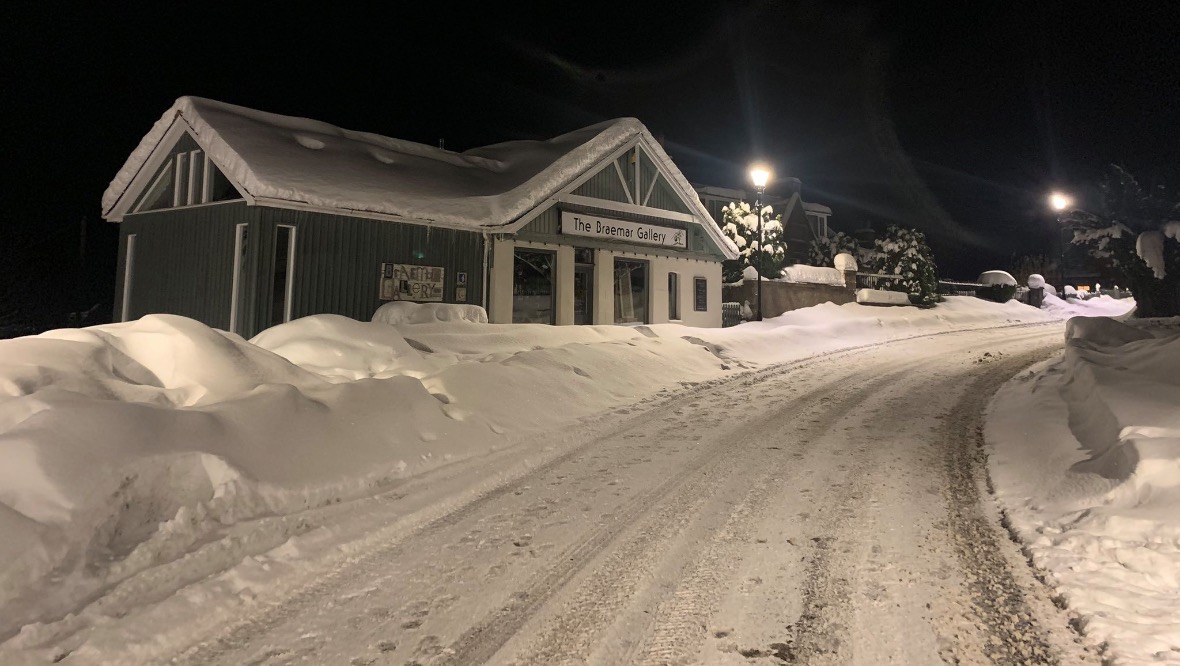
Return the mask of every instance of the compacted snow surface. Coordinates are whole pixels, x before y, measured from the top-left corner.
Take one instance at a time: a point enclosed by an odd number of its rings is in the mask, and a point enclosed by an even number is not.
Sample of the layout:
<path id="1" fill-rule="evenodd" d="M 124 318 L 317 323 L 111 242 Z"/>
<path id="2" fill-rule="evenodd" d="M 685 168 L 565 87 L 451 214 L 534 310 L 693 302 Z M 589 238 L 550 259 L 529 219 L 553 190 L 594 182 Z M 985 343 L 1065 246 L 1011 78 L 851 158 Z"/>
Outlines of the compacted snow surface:
<path id="1" fill-rule="evenodd" d="M 1048 295 L 1044 310 L 954 296 L 934 309 L 823 305 L 728 329 L 691 329 L 679 325 L 562 327 L 486 324 L 478 312 L 399 306 L 378 313 L 370 323 L 322 314 L 270 329 L 249 341 L 177 316 L 155 315 L 127 323 L 58 331 L 0 342 L 0 649 L 3 662 L 68 660 L 86 664 L 118 659 L 122 637 L 137 633 L 147 655 L 168 652 L 142 636 L 160 632 L 156 642 L 189 640 L 173 616 L 184 603 L 215 608 L 219 600 L 258 595 L 310 554 L 344 546 L 349 517 L 333 507 L 381 502 L 391 488 L 449 470 L 451 463 L 487 457 L 530 458 L 539 434 L 557 434 L 583 419 L 649 399 L 662 391 L 839 350 L 936 333 L 1068 321 L 1065 354 L 1017 377 L 994 401 L 987 429 L 996 494 L 1033 558 L 1084 624 L 1087 641 L 1108 644 L 1109 655 L 1132 663 L 1180 659 L 1180 492 L 1180 400 L 1178 332 L 1163 322 L 1132 327 L 1107 318 L 1123 315 L 1133 303 L 1105 298 L 1063 301 Z M 339 534 L 303 520 L 312 511 L 339 518 Z M 136 616 L 135 627 L 120 628 L 114 618 Z"/>

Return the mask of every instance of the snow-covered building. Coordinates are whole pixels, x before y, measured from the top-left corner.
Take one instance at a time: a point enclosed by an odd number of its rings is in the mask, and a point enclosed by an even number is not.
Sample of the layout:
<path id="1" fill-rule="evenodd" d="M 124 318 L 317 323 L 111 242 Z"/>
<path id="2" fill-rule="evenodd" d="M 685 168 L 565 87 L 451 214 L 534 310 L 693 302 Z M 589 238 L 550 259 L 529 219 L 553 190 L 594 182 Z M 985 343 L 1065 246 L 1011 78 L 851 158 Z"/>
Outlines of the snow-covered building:
<path id="1" fill-rule="evenodd" d="M 804 201 L 801 196 L 802 185 L 800 179 L 791 177 L 783 180 L 779 188 L 785 188 L 785 194 L 764 193 L 763 205 L 772 206 L 774 216 L 781 215 L 784 228 L 784 239 L 787 244 L 787 265 L 810 263 L 811 240 L 829 238 L 829 221 L 832 211 L 828 206 Z M 751 191 L 698 184 L 694 188 L 706 208 L 719 225 L 723 219 L 722 209 L 732 203 L 744 201 L 752 205 L 757 195 Z"/>
<path id="2" fill-rule="evenodd" d="M 195 97 L 182 97 L 158 120 L 124 164 L 102 197 L 103 218 L 121 224 L 115 319 L 125 321 L 150 313 L 176 313 L 249 337 L 270 326 L 309 314 L 334 313 L 367 321 L 384 301 L 403 301 L 482 304 L 493 323 L 622 324 L 680 321 L 692 326 L 721 326 L 721 260 L 737 257 L 737 249 L 722 235 L 695 191 L 646 127 L 633 117 L 604 122 L 543 141 L 513 141 L 459 152 Z"/>

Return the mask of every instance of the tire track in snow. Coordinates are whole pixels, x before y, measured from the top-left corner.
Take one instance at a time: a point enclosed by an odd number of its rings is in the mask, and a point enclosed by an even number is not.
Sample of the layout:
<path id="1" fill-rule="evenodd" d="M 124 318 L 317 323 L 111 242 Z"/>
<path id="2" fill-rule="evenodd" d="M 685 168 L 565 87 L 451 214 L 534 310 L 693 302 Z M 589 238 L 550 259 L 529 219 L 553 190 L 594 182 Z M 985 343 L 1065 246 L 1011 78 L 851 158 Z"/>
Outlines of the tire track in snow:
<path id="1" fill-rule="evenodd" d="M 951 417 L 946 419 L 942 437 L 953 445 L 946 447 L 945 467 L 949 482 L 945 494 L 949 522 L 961 569 L 967 578 L 974 612 L 986 633 L 983 649 L 991 662 L 999 664 L 1060 664 L 1060 655 L 1050 645 L 1046 629 L 1042 627 L 1026 595 L 1026 590 L 1037 590 L 1027 584 L 1029 571 L 1022 570 L 1024 581 L 1018 581 L 1011 561 L 1006 557 L 1002 547 L 1010 545 L 997 529 L 995 517 L 985 514 L 981 489 L 985 484 L 986 460 L 983 445 L 983 418 L 987 400 L 1006 382 L 1021 370 L 1050 356 L 1042 350 L 1003 360 L 991 371 L 980 374 L 973 382 L 965 397 L 952 408 Z"/>
<path id="2" fill-rule="evenodd" d="M 629 503 L 624 510 L 614 512 L 619 520 L 562 558 L 560 565 L 518 595 L 521 601 L 472 628 L 452 644 L 440 664 L 469 664 L 486 662 L 533 617 L 538 610 L 624 532 L 632 529 L 642 520 L 638 533 L 620 545 L 584 584 L 568 608 L 526 653 L 515 659 L 519 663 L 564 663 L 584 660 L 597 636 L 631 596 L 641 577 L 647 574 L 668 542 L 692 521 L 704 503 L 717 492 L 718 486 L 734 478 L 734 468 L 749 463 L 738 443 L 752 449 L 766 444 L 752 435 L 767 426 L 764 419 L 743 425 L 738 432 L 727 431 L 691 466 Z M 796 397 L 783 406 L 801 409 L 805 404 L 827 402 L 834 394 L 850 390 L 837 385 L 822 392 Z M 767 375 L 813 369 L 809 367 L 779 368 Z M 753 384 L 743 381 L 735 390 L 750 389 Z M 830 368 L 817 368 L 827 376 Z M 719 387 L 716 394 L 729 387 Z"/>

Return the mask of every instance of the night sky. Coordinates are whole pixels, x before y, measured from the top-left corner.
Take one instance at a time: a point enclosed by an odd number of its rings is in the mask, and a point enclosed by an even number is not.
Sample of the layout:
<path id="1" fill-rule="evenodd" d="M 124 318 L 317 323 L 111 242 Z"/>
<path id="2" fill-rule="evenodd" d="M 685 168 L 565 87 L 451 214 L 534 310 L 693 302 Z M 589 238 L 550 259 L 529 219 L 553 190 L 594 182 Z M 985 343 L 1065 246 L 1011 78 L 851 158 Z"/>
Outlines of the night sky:
<path id="1" fill-rule="evenodd" d="M 90 300 L 113 291 L 116 226 L 100 221 L 100 195 L 140 139 L 179 95 L 197 95 L 286 115 L 305 116 L 348 128 L 460 150 L 513 139 L 544 139 L 608 119 L 632 115 L 646 124 L 693 183 L 744 188 L 747 164 L 759 158 L 773 165 L 776 175 L 801 178 L 805 199 L 831 206 L 833 228 L 847 231 L 896 223 L 926 231 L 944 277 L 971 280 L 982 270 L 1009 267 L 1012 255 L 1045 252 L 1055 231 L 1044 197 L 1054 187 L 1082 193 L 1106 163 L 1119 162 L 1148 182 L 1180 185 L 1180 19 L 1170 3 L 941 3 L 756 2 L 752 3 L 537 3 L 468 9 L 440 2 L 415 10 L 406 3 L 369 3 L 389 9 L 379 13 L 338 2 L 307 13 L 268 3 L 6 3 L 0 10 L 0 65 L 5 161 L 0 246 L 10 292 L 22 280 L 47 283 L 78 261 Z"/>

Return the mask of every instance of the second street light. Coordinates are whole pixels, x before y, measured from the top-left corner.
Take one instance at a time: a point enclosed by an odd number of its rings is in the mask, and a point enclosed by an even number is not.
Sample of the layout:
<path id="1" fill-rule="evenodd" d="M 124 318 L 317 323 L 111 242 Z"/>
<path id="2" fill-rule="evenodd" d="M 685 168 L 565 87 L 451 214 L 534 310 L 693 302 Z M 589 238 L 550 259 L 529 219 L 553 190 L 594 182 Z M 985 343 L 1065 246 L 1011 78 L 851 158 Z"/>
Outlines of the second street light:
<path id="1" fill-rule="evenodd" d="M 758 274 L 756 288 L 757 311 L 755 321 L 762 321 L 763 317 L 762 298 L 762 292 L 761 288 L 764 251 L 763 247 L 764 241 L 762 211 L 762 200 L 770 175 L 770 170 L 763 166 L 757 165 L 750 169 L 750 177 L 757 190 L 757 196 L 755 204 L 758 226 L 758 245 L 757 254 L 750 253 Z"/>
<path id="2" fill-rule="evenodd" d="M 1068 196 L 1060 192 L 1052 192 L 1049 198 L 1049 201 L 1056 214 L 1056 220 L 1058 227 L 1058 239 L 1060 243 L 1059 264 L 1059 272 L 1058 277 L 1060 287 L 1064 293 L 1065 283 L 1065 271 L 1066 243 L 1061 225 L 1061 215 L 1065 209 L 1072 204 L 1072 199 Z"/>

